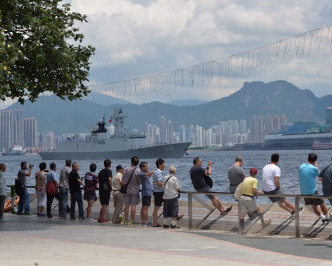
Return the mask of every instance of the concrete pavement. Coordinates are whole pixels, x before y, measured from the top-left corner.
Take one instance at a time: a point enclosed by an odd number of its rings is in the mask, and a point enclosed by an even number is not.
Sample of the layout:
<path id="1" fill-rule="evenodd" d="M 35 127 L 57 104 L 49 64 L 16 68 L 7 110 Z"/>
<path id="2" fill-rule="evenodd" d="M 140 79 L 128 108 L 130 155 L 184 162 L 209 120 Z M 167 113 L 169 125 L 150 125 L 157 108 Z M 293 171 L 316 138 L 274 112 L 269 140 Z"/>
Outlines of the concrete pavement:
<path id="1" fill-rule="evenodd" d="M 328 240 L 319 240 L 297 239 L 274 236 L 267 237 L 256 235 L 247 235 L 243 236 L 228 232 L 205 230 L 194 230 L 180 229 L 176 230 L 137 226 L 130 226 L 106 224 L 99 224 L 95 222 L 61 220 L 57 219 L 39 218 L 32 216 L 20 216 L 5 214 L 5 220 L 0 222 L 0 237 L 1 265 L 75 265 L 102 264 L 109 265 L 130 263 L 136 265 L 215 265 L 219 264 L 234 265 L 307 265 L 317 263 L 321 265 L 332 265 L 332 257 L 331 253 L 332 243 Z"/>

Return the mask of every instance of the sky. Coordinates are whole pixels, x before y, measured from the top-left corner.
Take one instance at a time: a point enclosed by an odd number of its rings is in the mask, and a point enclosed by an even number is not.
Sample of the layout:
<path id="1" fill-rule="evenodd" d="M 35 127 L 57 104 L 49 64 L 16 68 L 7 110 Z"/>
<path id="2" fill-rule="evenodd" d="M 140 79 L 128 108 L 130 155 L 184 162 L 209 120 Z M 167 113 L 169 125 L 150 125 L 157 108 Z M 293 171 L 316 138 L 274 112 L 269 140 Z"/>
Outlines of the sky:
<path id="1" fill-rule="evenodd" d="M 277 1 L 267 0 L 159 0 L 71 0 L 72 10 L 88 15 L 88 23 L 79 24 L 80 31 L 85 35 L 85 43 L 93 45 L 96 49 L 96 53 L 91 59 L 92 64 L 89 79 L 89 85 L 108 83 L 164 72 L 168 72 L 184 67 L 210 61 L 216 58 L 221 58 L 259 47 L 317 28 L 332 24 L 332 0 L 281 0 Z M 240 89 L 244 82 L 258 80 L 266 82 L 278 80 L 287 80 L 301 89 L 309 89 L 318 97 L 332 93 L 332 51 L 322 52 L 303 58 L 297 58 L 286 64 L 281 64 L 266 70 L 262 73 L 255 73 L 249 77 L 225 80 L 222 85 L 214 84 L 203 88 L 199 86 L 179 88 L 166 95 L 152 94 L 148 96 L 131 98 L 127 100 L 137 103 L 149 102 L 155 100 L 166 102 L 183 99 L 198 99 L 208 101 L 215 100 L 229 95 Z"/>

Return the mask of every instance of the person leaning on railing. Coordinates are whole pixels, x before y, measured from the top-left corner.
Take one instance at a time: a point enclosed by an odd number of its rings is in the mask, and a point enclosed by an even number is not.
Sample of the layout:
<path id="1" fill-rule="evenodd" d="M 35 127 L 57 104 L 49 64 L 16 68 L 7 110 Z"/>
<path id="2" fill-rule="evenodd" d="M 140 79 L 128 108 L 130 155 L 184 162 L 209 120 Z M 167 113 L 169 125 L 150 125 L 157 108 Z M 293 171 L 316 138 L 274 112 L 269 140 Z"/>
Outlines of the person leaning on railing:
<path id="1" fill-rule="evenodd" d="M 198 192 L 207 193 L 211 192 L 210 189 L 204 180 L 204 175 L 211 175 L 212 173 L 212 163 L 210 160 L 206 169 L 202 168 L 202 161 L 199 157 L 195 157 L 193 160 L 193 166 L 190 170 L 190 174 L 192 182 L 194 189 Z M 229 207 L 225 209 L 222 204 L 219 198 L 215 195 L 209 194 L 205 194 L 211 201 L 215 208 L 217 208 L 222 215 L 227 214 L 232 208 L 232 206 Z"/>

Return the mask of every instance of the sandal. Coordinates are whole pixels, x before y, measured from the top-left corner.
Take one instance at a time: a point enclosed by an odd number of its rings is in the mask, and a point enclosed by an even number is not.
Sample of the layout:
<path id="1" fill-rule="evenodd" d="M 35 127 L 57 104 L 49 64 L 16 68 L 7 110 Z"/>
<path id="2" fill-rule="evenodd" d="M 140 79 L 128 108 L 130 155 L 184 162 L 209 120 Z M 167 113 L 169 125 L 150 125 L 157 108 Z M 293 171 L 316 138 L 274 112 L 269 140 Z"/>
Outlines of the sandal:
<path id="1" fill-rule="evenodd" d="M 224 216 L 229 213 L 232 209 L 232 206 L 231 206 L 227 208 L 220 214 L 223 216 Z"/>

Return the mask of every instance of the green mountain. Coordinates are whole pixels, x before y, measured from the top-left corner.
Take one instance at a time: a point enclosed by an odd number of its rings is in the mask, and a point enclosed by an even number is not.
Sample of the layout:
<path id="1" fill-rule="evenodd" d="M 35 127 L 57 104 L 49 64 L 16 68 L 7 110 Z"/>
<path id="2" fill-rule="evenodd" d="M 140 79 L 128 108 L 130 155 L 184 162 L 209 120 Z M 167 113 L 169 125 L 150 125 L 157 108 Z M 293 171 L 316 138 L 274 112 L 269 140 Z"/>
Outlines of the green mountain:
<path id="1" fill-rule="evenodd" d="M 222 120 L 236 120 L 245 119 L 249 121 L 252 115 L 283 114 L 287 116 L 289 121 L 314 121 L 319 122 L 325 120 L 325 110 L 327 106 L 332 106 L 332 95 L 317 98 L 310 90 L 301 90 L 292 84 L 286 81 L 277 81 L 266 83 L 257 81 L 253 82 L 246 82 L 242 88 L 230 96 L 203 104 L 192 106 L 178 106 L 157 102 L 153 102 L 140 105 L 133 104 L 115 105 L 121 107 L 125 115 L 127 115 L 127 126 L 132 129 L 136 128 L 140 130 L 144 130 L 145 122 L 153 124 L 160 125 L 160 118 L 163 114 L 167 119 L 172 121 L 175 130 L 182 125 L 199 125 L 207 128 L 216 123 Z M 24 117 L 36 117 L 38 120 L 38 130 L 43 131 L 48 130 L 53 131 L 57 134 L 68 133 L 90 132 L 93 126 L 105 115 L 107 120 L 112 114 L 114 109 L 114 105 L 107 106 L 95 103 L 85 100 L 70 102 L 71 101 L 63 101 L 54 96 L 43 96 L 37 102 L 33 103 L 28 102 L 22 106 L 17 103 L 7 108 L 23 108 L 23 113 Z"/>

